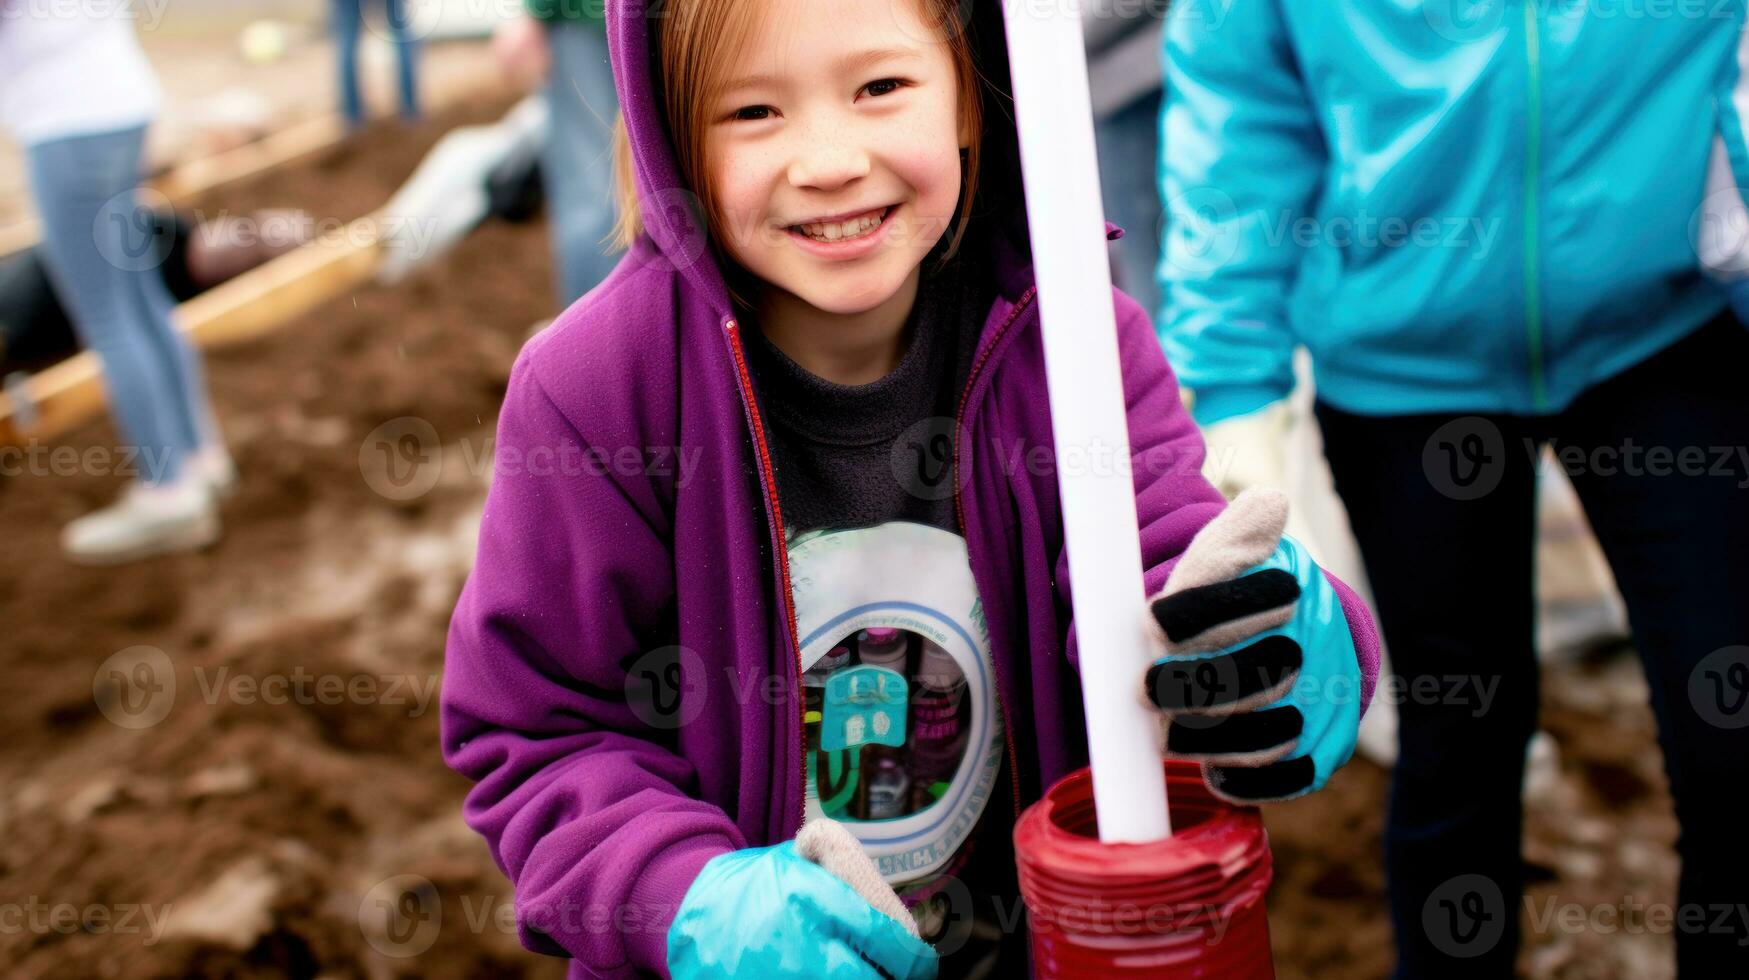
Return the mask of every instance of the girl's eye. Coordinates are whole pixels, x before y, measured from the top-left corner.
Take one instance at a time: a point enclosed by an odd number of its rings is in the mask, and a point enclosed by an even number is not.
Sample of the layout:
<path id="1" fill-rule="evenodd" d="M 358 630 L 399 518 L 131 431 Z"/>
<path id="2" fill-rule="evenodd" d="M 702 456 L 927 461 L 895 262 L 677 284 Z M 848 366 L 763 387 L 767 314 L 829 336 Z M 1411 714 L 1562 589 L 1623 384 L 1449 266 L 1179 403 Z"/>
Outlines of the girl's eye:
<path id="1" fill-rule="evenodd" d="M 863 88 L 871 95 L 877 97 L 888 94 L 904 85 L 903 80 L 895 78 L 886 78 L 869 83 Z"/>
<path id="2" fill-rule="evenodd" d="M 763 121 L 771 117 L 776 112 L 772 107 L 764 105 L 756 105 L 739 108 L 728 116 L 728 121 Z M 876 98 L 890 94 L 894 91 L 909 84 L 906 80 L 897 78 L 885 78 L 864 85 L 863 90 Z"/>

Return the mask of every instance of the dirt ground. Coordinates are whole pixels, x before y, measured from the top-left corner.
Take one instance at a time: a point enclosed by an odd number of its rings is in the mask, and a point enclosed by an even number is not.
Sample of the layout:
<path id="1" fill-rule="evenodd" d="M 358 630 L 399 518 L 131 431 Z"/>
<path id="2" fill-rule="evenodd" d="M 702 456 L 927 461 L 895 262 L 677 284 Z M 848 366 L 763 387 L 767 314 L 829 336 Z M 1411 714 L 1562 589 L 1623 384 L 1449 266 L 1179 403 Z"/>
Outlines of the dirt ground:
<path id="1" fill-rule="evenodd" d="M 488 225 L 428 273 L 393 289 L 367 288 L 329 304 L 270 339 L 211 355 L 210 382 L 244 482 L 224 508 L 227 537 L 210 552 L 109 570 L 73 569 L 58 557 L 59 525 L 114 494 L 120 478 L 91 472 L 0 477 L 0 514 L 9 560 L 0 565 L 0 699 L 0 914 L 0 962 L 7 977 L 560 977 L 563 963 L 523 952 L 502 918 L 512 892 L 458 812 L 467 785 L 440 762 L 435 694 L 447 617 L 468 568 L 487 476 L 483 460 L 511 362 L 530 323 L 552 312 L 543 226 Z M 1527 854 L 1542 874 L 1531 900 L 1585 905 L 1672 900 L 1674 832 L 1636 663 L 1619 653 L 1550 665 L 1547 719 L 1560 762 L 1534 789 Z M 1268 811 L 1278 877 L 1269 902 L 1275 957 L 1282 980 L 1384 977 L 1391 961 L 1377 856 L 1387 773 L 1357 759 L 1322 794 Z M 228 188 L 205 208 L 304 207 L 317 216 L 351 218 L 381 204 L 443 127 L 495 115 L 498 105 L 471 104 L 416 128 L 388 125 L 303 165 Z M 1644 980 L 1671 976 L 1669 940 L 1656 935 L 1527 929 L 1526 975 L 1554 980 Z M 79 452 L 114 445 L 108 425 L 94 425 L 66 442 Z"/>
<path id="2" fill-rule="evenodd" d="M 510 901 L 509 887 L 458 814 L 466 783 L 441 764 L 435 696 L 445 625 L 470 560 L 487 475 L 481 461 L 512 360 L 530 323 L 553 312 L 543 224 L 485 226 L 429 273 L 392 290 L 368 288 L 330 303 L 270 339 L 210 356 L 210 387 L 244 480 L 224 509 L 227 537 L 212 551 L 111 570 L 74 569 L 57 557 L 57 527 L 117 492 L 117 476 L 34 474 L 0 480 L 0 518 L 11 558 L 0 569 L 6 635 L 0 642 L 0 787 L 0 902 L 114 910 L 113 921 L 60 932 L 50 910 L 0 935 L 6 977 L 370 976 L 562 975 L 561 963 L 522 952 L 513 935 L 491 927 L 470 932 L 467 915 Z M 301 206 L 317 217 L 353 218 L 381 205 L 444 128 L 497 117 L 501 104 L 468 107 L 416 128 L 390 124 L 305 165 L 228 188 L 206 210 Z M 423 876 L 445 901 L 443 934 L 421 958 L 376 953 L 359 925 L 371 887 L 401 873 Z M 111 654 L 145 644 L 174 664 L 167 716 L 146 728 L 93 696 Z M 425 420 L 448 448 L 429 492 L 409 499 L 362 447 L 377 426 L 402 417 Z M 321 676 L 375 686 L 343 707 L 322 695 Z M 67 441 L 79 451 L 115 444 L 105 423 Z M 144 924 L 162 910 L 155 940 Z"/>

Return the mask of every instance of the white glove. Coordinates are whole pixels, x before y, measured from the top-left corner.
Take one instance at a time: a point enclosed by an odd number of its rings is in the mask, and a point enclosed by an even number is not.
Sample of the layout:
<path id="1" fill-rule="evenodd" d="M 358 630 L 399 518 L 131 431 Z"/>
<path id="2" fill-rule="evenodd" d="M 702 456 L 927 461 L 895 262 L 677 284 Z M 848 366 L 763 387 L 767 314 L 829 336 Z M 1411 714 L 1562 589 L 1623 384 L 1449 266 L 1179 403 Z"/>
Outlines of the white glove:
<path id="1" fill-rule="evenodd" d="M 1271 403 L 1256 411 L 1211 424 L 1203 429 L 1207 452 L 1203 470 L 1204 476 L 1230 499 L 1249 488 L 1266 488 L 1287 489 L 1287 437 L 1293 421 L 1288 401 L 1283 399 Z"/>

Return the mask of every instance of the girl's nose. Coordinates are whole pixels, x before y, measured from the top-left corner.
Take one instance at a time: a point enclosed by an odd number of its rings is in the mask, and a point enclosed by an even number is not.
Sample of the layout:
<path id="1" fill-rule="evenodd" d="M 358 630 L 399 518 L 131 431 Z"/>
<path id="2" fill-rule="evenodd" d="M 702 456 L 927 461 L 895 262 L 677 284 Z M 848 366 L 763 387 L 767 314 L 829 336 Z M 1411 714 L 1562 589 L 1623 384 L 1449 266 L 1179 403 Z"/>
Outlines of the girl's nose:
<path id="1" fill-rule="evenodd" d="M 834 190 L 869 173 L 870 168 L 869 154 L 854 145 L 832 140 L 818 140 L 802 148 L 789 167 L 788 176 L 793 186 L 824 190 Z"/>

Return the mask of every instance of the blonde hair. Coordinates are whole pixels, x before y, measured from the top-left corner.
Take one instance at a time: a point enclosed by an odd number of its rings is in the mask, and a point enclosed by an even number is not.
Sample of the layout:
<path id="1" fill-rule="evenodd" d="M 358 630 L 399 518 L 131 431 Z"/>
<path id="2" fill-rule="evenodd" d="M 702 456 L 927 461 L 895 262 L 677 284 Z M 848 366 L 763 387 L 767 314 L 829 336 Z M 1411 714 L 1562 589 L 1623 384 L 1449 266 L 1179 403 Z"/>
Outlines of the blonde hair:
<path id="1" fill-rule="evenodd" d="M 729 79 L 734 53 L 744 48 L 762 10 L 759 0 L 675 0 L 665 5 L 657 40 L 658 84 L 682 179 L 697 197 L 712 245 L 722 240 L 723 217 L 709 181 L 704 135 L 714 103 Z M 959 113 L 972 138 L 964 154 L 965 172 L 954 235 L 942 259 L 953 256 L 966 230 L 975 196 L 981 155 L 982 107 L 978 73 L 966 29 L 949 29 L 943 32 L 957 76 Z M 622 111 L 615 119 L 613 138 L 613 165 L 617 190 L 618 215 L 611 241 L 617 249 L 629 249 L 644 230 L 636 187 L 633 158 Z M 957 25 L 959 0 L 909 0 L 919 4 L 926 23 Z"/>

